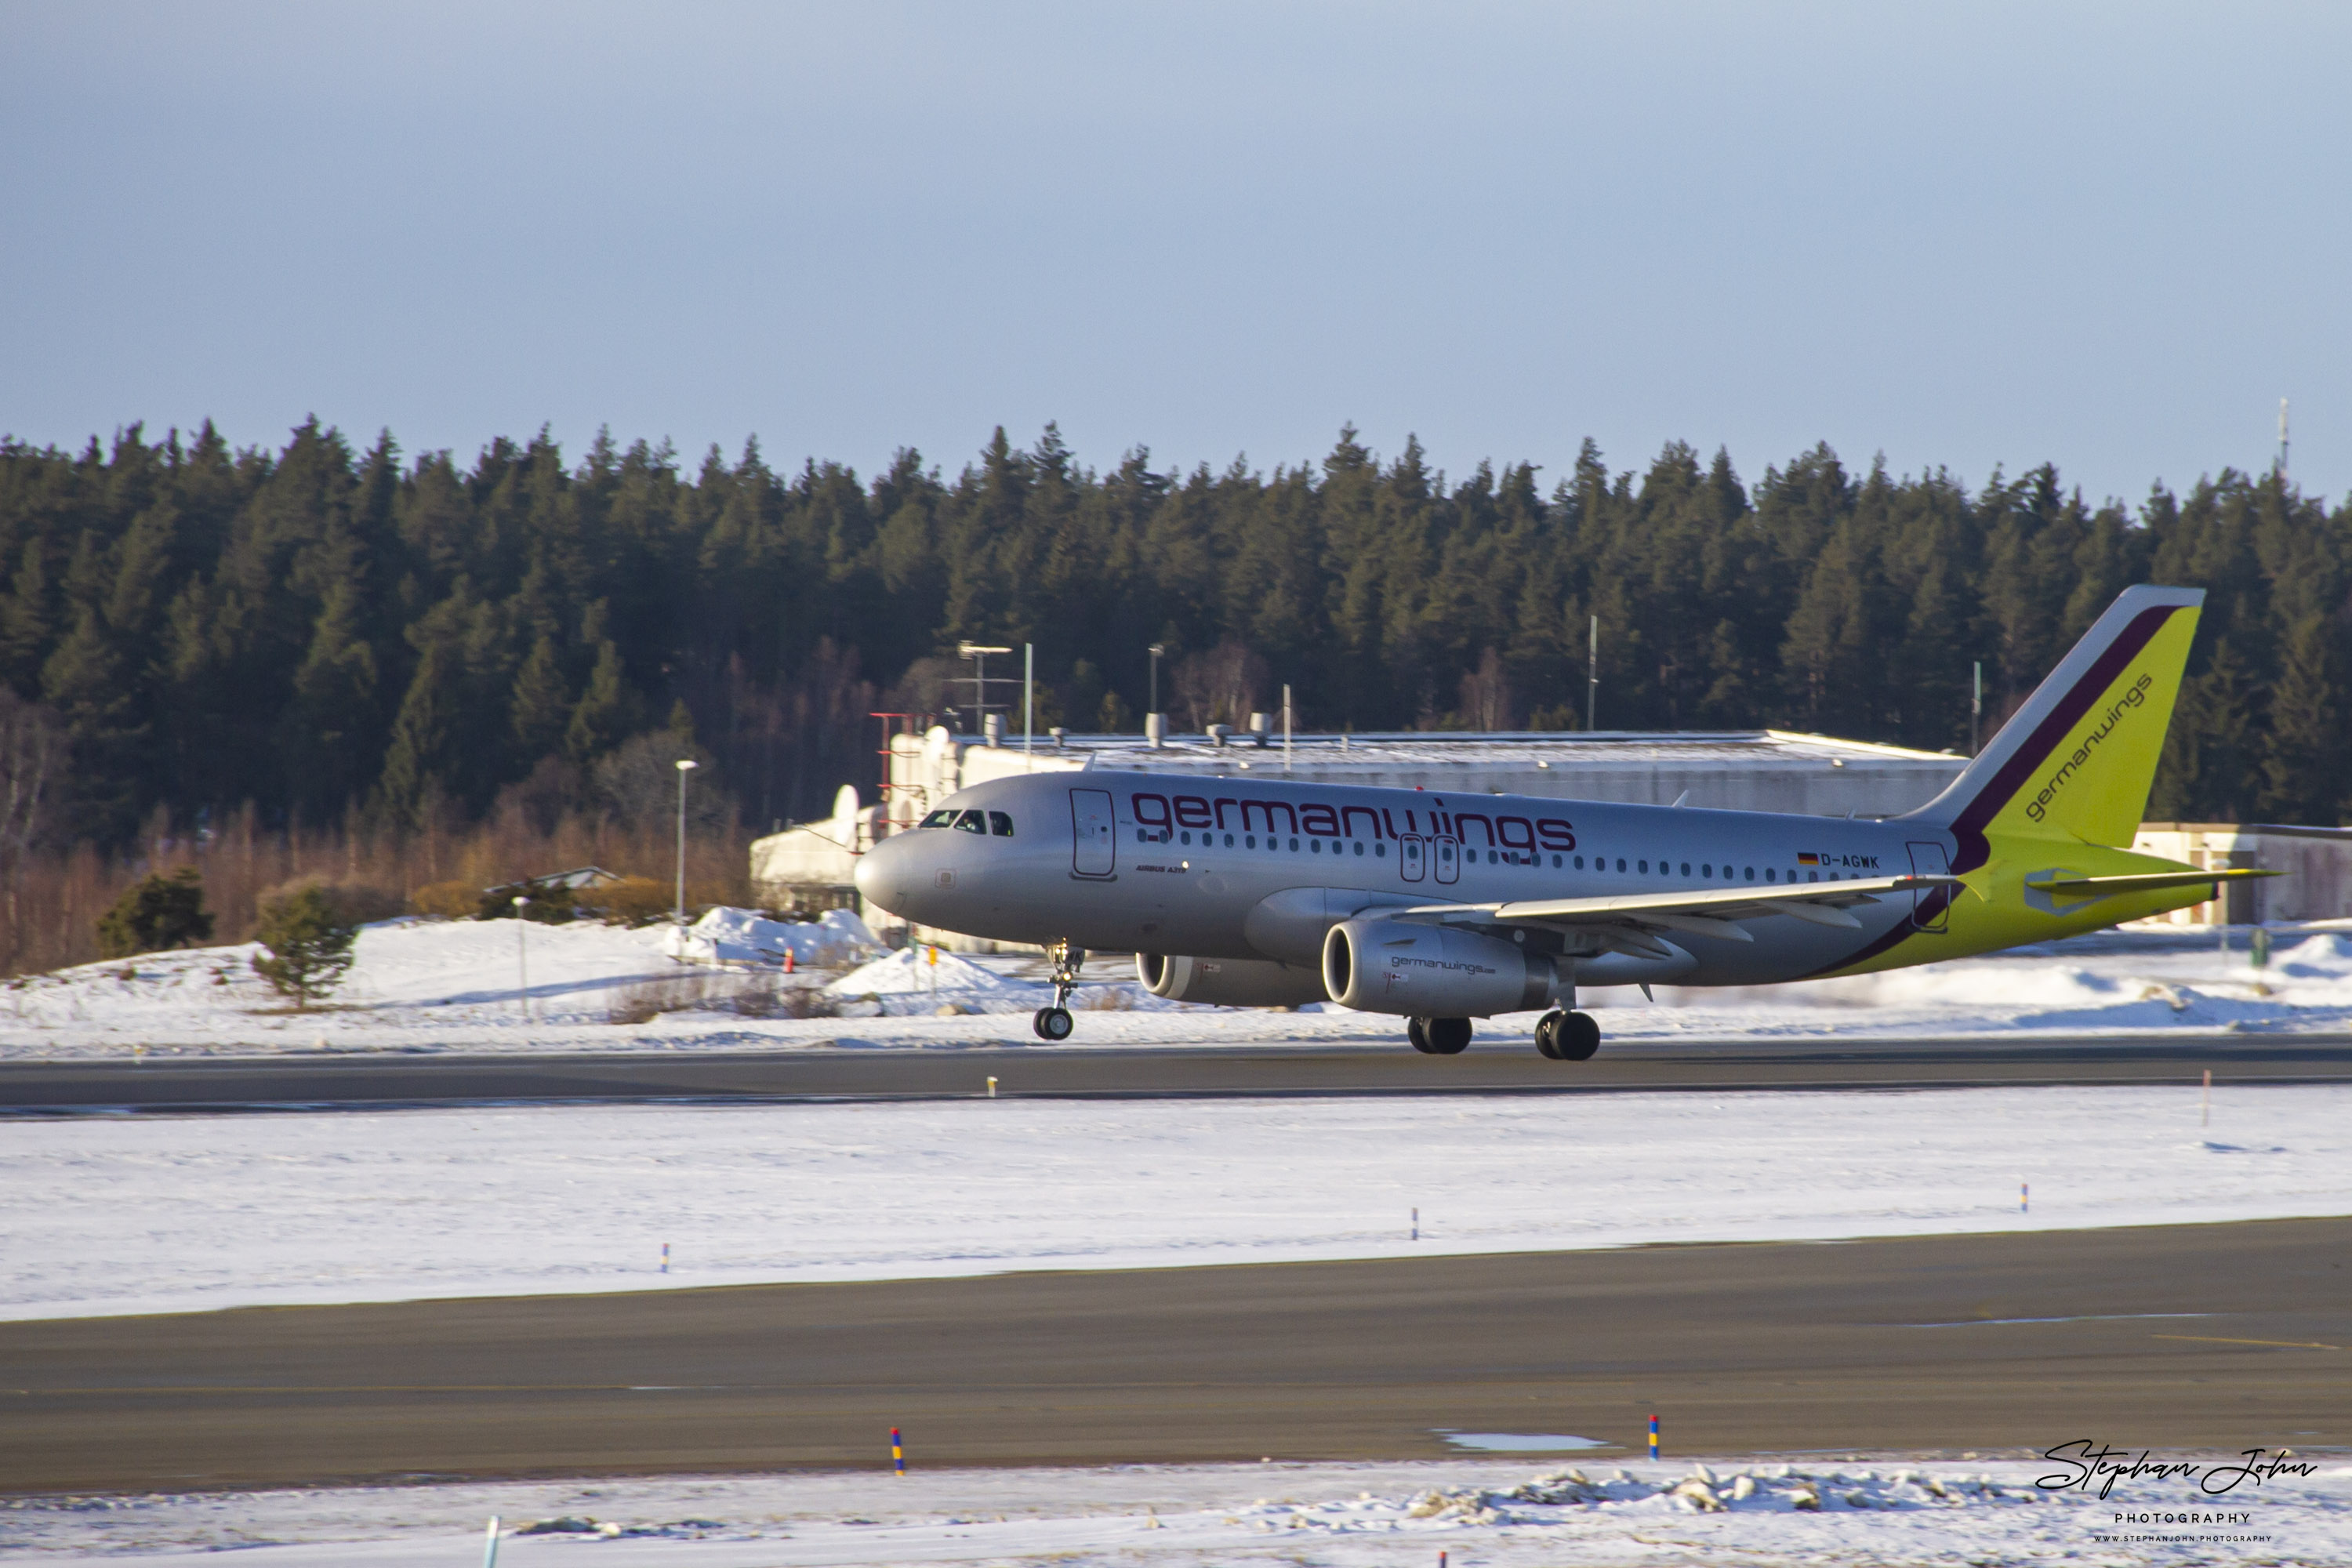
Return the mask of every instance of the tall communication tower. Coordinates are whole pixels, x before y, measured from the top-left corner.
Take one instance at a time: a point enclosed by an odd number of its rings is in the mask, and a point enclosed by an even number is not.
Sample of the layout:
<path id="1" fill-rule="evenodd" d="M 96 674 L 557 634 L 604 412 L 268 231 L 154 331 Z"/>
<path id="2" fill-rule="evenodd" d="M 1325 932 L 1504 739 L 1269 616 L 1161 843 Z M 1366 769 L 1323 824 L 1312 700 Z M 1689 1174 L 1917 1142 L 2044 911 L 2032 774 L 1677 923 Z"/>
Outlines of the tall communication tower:
<path id="1" fill-rule="evenodd" d="M 2289 447 L 2289 405 L 2287 398 L 2282 397 L 2279 403 L 2278 424 L 2278 448 L 2275 473 L 2283 480 L 2288 472 Z"/>

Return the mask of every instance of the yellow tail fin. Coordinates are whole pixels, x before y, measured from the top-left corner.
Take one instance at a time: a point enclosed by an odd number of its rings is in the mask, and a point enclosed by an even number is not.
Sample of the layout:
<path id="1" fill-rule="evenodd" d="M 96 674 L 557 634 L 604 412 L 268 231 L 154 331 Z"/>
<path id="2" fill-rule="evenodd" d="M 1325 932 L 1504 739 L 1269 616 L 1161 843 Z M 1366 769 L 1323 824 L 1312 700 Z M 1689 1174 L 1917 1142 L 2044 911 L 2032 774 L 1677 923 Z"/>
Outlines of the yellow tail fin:
<path id="1" fill-rule="evenodd" d="M 2143 816 L 2204 597 L 2203 590 L 2141 585 L 2126 589 L 1945 793 L 1910 816 L 1947 825 L 1958 841 L 1954 870 L 1965 871 L 1985 862 L 1988 834 L 2013 834 L 2128 847 Z"/>

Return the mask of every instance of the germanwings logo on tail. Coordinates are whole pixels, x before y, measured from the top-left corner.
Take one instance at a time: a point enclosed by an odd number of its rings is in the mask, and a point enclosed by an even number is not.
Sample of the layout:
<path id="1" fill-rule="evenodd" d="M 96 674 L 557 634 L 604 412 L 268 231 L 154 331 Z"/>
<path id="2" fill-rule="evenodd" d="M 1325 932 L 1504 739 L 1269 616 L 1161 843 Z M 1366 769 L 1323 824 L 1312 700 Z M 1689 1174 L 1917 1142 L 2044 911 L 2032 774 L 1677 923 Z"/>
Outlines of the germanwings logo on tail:
<path id="1" fill-rule="evenodd" d="M 2154 676 L 2144 672 L 2108 709 L 2096 728 L 2087 733 L 2061 766 L 2051 774 L 2037 795 L 2023 806 L 2026 815 L 2038 824 L 2044 820 L 2049 806 L 2076 772 L 2090 761 L 2097 746 L 2112 733 L 2126 711 L 2143 707 L 2154 684 Z"/>

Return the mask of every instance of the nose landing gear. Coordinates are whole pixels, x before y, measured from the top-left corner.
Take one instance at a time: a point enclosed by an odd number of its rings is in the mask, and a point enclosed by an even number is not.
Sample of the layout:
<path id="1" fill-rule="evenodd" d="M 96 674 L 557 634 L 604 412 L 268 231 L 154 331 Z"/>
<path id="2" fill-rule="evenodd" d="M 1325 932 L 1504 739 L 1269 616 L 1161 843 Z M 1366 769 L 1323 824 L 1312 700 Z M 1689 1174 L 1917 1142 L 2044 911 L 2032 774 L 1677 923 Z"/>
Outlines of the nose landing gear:
<path id="1" fill-rule="evenodd" d="M 1047 952 L 1053 963 L 1052 976 L 1055 998 L 1051 1005 L 1037 1010 L 1033 1018 L 1033 1028 L 1040 1038 L 1057 1043 L 1069 1038 L 1075 1026 L 1066 1005 L 1086 957 L 1086 950 L 1073 946 L 1066 938 L 1048 946 Z"/>
<path id="2" fill-rule="evenodd" d="M 1585 1013 L 1555 1011 L 1546 1015 L 1535 1027 L 1535 1044 L 1540 1055 L 1553 1060 L 1583 1060 L 1591 1058 L 1599 1047 L 1601 1037 L 1597 1022 Z"/>

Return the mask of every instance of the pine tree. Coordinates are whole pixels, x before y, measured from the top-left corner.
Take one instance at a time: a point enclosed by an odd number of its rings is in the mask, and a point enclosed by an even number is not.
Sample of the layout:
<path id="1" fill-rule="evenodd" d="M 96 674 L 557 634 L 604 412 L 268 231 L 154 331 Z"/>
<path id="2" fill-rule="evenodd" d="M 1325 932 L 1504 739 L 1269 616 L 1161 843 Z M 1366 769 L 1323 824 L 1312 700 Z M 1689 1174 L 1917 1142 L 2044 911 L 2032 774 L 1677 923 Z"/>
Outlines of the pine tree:
<path id="1" fill-rule="evenodd" d="M 194 867 L 184 867 L 173 873 L 152 873 L 125 891 L 96 925 L 100 957 L 113 959 L 210 942 L 215 931 L 213 916 L 205 910 L 200 874 Z"/>
<path id="2" fill-rule="evenodd" d="M 516 679 L 510 708 L 510 729 L 517 760 L 533 760 L 554 754 L 562 744 L 573 707 L 552 637 L 543 635 L 537 638 Z"/>
<path id="3" fill-rule="evenodd" d="M 338 582 L 330 589 L 302 662 L 292 680 L 292 700 L 286 711 L 281 746 L 292 767 L 292 796 L 316 812 L 331 812 L 362 793 L 380 730 L 378 668 L 374 650 L 358 636 L 359 613 L 354 588 L 347 582 Z"/>
<path id="4" fill-rule="evenodd" d="M 394 720 L 380 788 L 383 804 L 391 814 L 413 826 L 424 826 L 424 815 L 436 797 L 447 794 L 453 771 L 449 752 L 451 711 L 455 705 L 456 663 L 443 644 L 428 643 Z"/>
<path id="5" fill-rule="evenodd" d="M 617 646 L 608 638 L 599 644 L 595 663 L 583 694 L 573 709 L 565 733 L 565 750 L 572 761 L 583 765 L 603 755 L 635 727 L 636 701 L 625 680 L 621 658 Z"/>
<path id="6" fill-rule="evenodd" d="M 292 998 L 299 1012 L 336 987 L 352 963 L 358 928 L 324 888 L 310 886 L 263 903 L 257 938 L 268 952 L 253 956 L 251 965 L 279 994 Z"/>
<path id="7" fill-rule="evenodd" d="M 5 595 L 0 597 L 0 679 L 21 692 L 38 689 L 42 665 L 50 652 L 55 623 L 47 576 L 47 543 L 37 536 L 26 541 Z"/>
<path id="8" fill-rule="evenodd" d="M 2336 640 L 2326 621 L 2315 614 L 2297 622 L 2286 637 L 2280 675 L 2270 694 L 2270 722 L 2258 809 L 2266 821 L 2312 826 L 2336 826 L 2341 816 L 2352 782 L 2347 776 L 2347 742 L 2343 721 L 2344 700 Z"/>
<path id="9" fill-rule="evenodd" d="M 85 604 L 77 610 L 72 628 L 43 668 L 46 700 L 62 715 L 74 763 L 68 816 L 79 835 L 112 841 L 133 829 L 141 814 L 137 790 L 147 731 L 136 720 L 126 661 L 95 605 Z"/>

